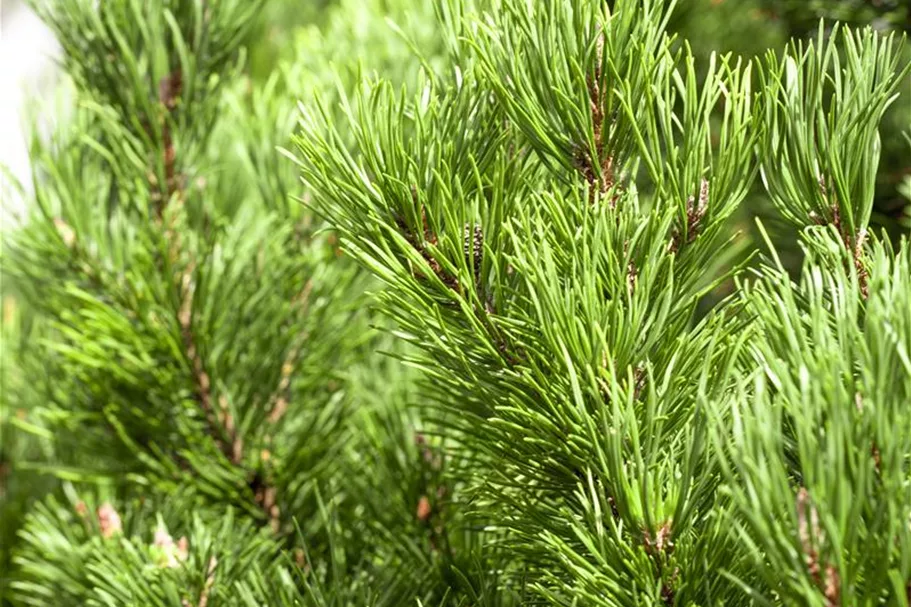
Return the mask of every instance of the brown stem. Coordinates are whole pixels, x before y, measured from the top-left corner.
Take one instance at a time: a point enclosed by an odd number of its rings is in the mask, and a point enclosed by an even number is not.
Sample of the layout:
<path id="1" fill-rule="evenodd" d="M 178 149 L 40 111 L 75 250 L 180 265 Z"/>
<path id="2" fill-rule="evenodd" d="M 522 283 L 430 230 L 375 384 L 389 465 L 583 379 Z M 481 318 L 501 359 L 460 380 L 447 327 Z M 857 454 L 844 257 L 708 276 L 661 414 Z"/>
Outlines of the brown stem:
<path id="1" fill-rule="evenodd" d="M 207 607 L 210 595 L 215 579 L 215 570 L 217 566 L 217 559 L 213 556 L 209 560 L 206 580 L 199 596 L 196 607 Z M 182 602 L 182 607 L 193 607 L 191 602 L 185 598 Z"/>
<path id="2" fill-rule="evenodd" d="M 439 240 L 430 228 L 425 211 L 422 207 L 421 212 L 423 232 L 423 241 L 418 238 L 401 217 L 396 217 L 396 224 L 404 238 L 421 256 L 428 264 L 433 272 L 442 283 L 460 297 L 463 293 L 462 286 L 456 277 L 448 273 L 436 259 L 424 243 L 436 246 Z M 470 254 L 479 296 L 483 292 L 480 273 L 483 251 L 483 233 L 480 225 L 474 227 L 464 226 L 463 231 L 464 247 L 466 255 Z M 488 330 L 495 342 L 498 350 L 510 366 L 517 365 L 520 359 L 511 352 L 505 336 L 490 323 L 489 316 L 493 309 L 492 303 L 488 300 L 482 305 L 483 309 L 475 309 L 476 317 Z M 412 198 L 417 202 L 417 189 L 412 185 Z M 418 278 L 424 277 L 415 270 L 414 275 Z"/>
<path id="3" fill-rule="evenodd" d="M 819 524 L 818 512 L 811 502 L 807 488 L 801 487 L 796 498 L 798 517 L 798 534 L 807 567 L 811 577 L 816 585 L 822 590 L 826 601 L 826 607 L 837 607 L 840 603 L 840 579 L 837 569 L 830 563 L 823 565 L 820 561 L 819 554 L 814 545 L 813 538 L 816 538 L 816 544 L 821 543 L 824 539 L 824 533 Z"/>
<path id="4" fill-rule="evenodd" d="M 866 230 L 862 228 L 855 238 L 842 220 L 837 200 L 829 201 L 828 192 L 824 179 L 820 178 L 820 186 L 823 196 L 832 208 L 833 223 L 841 237 L 844 245 L 851 255 L 858 280 L 862 298 L 867 299 L 869 295 L 869 274 L 864 263 L 864 252 L 863 248 L 866 238 Z"/>
<path id="5" fill-rule="evenodd" d="M 234 464 L 239 464 L 242 460 L 243 442 L 236 429 L 233 418 L 228 408 L 226 399 L 220 399 L 218 412 L 214 409 L 210 380 L 197 346 L 192 328 L 193 311 L 192 306 L 193 299 L 192 276 L 193 269 L 192 265 L 182 273 L 182 302 L 178 317 L 186 357 L 191 367 L 195 398 L 204 414 L 208 425 L 208 432 L 221 452 Z"/>
<path id="6" fill-rule="evenodd" d="M 638 269 L 633 258 L 630 254 L 629 247 L 629 241 L 625 241 L 623 247 L 623 253 L 625 256 L 630 255 L 629 261 L 627 265 L 627 287 L 629 296 L 632 297 L 635 291 L 636 284 L 638 277 Z"/>
<path id="7" fill-rule="evenodd" d="M 289 391 L 292 374 L 306 338 L 306 332 L 297 332 L 282 363 L 279 385 L 269 400 L 271 404 L 268 416 L 268 422 L 273 425 L 277 424 L 287 411 L 290 396 Z M 256 476 L 250 484 L 257 502 L 269 518 L 270 526 L 275 533 L 279 531 L 281 510 L 277 503 L 277 491 L 273 484 L 268 480 L 271 442 L 271 436 L 267 436 L 267 447 L 260 454 L 261 462 L 267 470 L 262 477 Z M 308 280 L 301 291 L 292 301 L 292 305 L 300 310 L 301 314 L 305 314 L 309 303 L 309 297 L 313 287 L 312 281 Z"/>
<path id="8" fill-rule="evenodd" d="M 584 150 L 580 151 L 576 159 L 577 167 L 589 185 L 589 202 L 593 203 L 598 193 L 605 194 L 615 186 L 615 160 L 613 156 L 605 153 L 606 143 L 606 122 L 603 110 L 604 99 L 601 88 L 602 73 L 601 68 L 604 51 L 604 36 L 602 32 L 597 40 L 595 74 L 588 80 L 589 98 L 589 109 L 591 114 L 595 147 L 594 151 Z M 616 206 L 617 196 L 613 196 L 610 202 L 611 207 Z"/>
<path id="9" fill-rule="evenodd" d="M 670 521 L 663 523 L 653 537 L 649 530 L 644 531 L 644 540 L 646 553 L 650 555 L 657 568 L 658 574 L 662 579 L 661 595 L 662 601 L 665 605 L 673 605 L 675 598 L 675 587 L 679 573 L 679 569 L 675 568 L 668 579 L 665 573 L 666 562 L 674 552 L 674 544 L 672 540 L 672 529 Z"/>
<path id="10" fill-rule="evenodd" d="M 679 227 L 674 229 L 671 243 L 669 247 L 670 252 L 674 253 L 678 252 L 682 245 L 694 242 L 699 235 L 703 227 L 702 223 L 708 210 L 709 196 L 709 181 L 703 178 L 700 184 L 700 190 L 698 199 L 691 196 L 687 201 L 686 208 L 686 239 L 684 240 L 682 232 Z"/>
<path id="11" fill-rule="evenodd" d="M 162 79 L 159 83 L 158 99 L 166 111 L 162 115 L 161 119 L 162 137 L 162 158 L 165 182 L 163 190 L 156 180 L 152 181 L 153 188 L 152 199 L 155 204 L 156 217 L 161 220 L 163 216 L 165 206 L 171 198 L 179 189 L 179 181 L 176 168 L 176 154 L 170 126 L 168 119 L 175 109 L 183 88 L 182 73 L 178 68 Z"/>
<path id="12" fill-rule="evenodd" d="M 219 397 L 217 409 L 213 402 L 210 377 L 207 371 L 193 331 L 193 274 L 195 266 L 192 261 L 182 270 L 177 286 L 182 295 L 178 318 L 185 355 L 191 367 L 194 397 L 205 416 L 207 431 L 219 450 L 234 466 L 242 467 L 244 456 L 244 442 L 225 396 Z M 162 222 L 166 205 L 170 200 L 180 202 L 182 195 L 181 182 L 177 167 L 177 158 L 169 118 L 176 108 L 183 86 L 181 70 L 174 71 L 159 82 L 158 100 L 165 110 L 161 118 L 164 176 L 165 180 L 163 190 L 156 179 L 151 179 L 152 196 L 158 221 Z M 276 489 L 261 478 L 254 482 L 254 497 L 269 519 L 272 530 L 278 532 L 280 511 L 276 501 Z M 178 260 L 181 250 L 180 236 L 173 223 L 166 228 L 166 236 L 170 243 L 169 250 L 172 260 Z M 287 407 L 286 398 L 279 396 L 272 408 L 270 417 L 277 421 Z M 293 361 L 287 361 L 282 370 L 283 377 L 279 390 L 285 391 L 290 381 L 290 370 Z M 199 607 L 203 607 L 207 601 L 209 590 L 205 590 L 199 601 Z M 301 344 L 297 344 L 291 351 L 291 356 L 296 357 Z M 309 293 L 309 285 L 304 292 Z"/>
<path id="13" fill-rule="evenodd" d="M 287 410 L 291 376 L 307 335 L 307 332 L 299 332 L 294 337 L 282 364 L 279 385 L 270 399 L 271 405 L 268 419 L 270 423 L 275 424 L 281 419 Z M 304 286 L 292 302 L 292 306 L 298 309 L 301 314 L 306 314 L 313 285 L 312 280 L 307 280 Z"/>
<path id="14" fill-rule="evenodd" d="M 818 529 L 818 516 L 815 508 L 809 502 L 809 497 L 808 492 L 805 488 L 801 487 L 797 495 L 798 527 L 798 534 L 805 559 L 806 564 L 811 576 L 817 584 L 819 583 L 820 575 L 820 569 L 818 559 L 818 554 L 813 547 L 811 539 L 811 529 L 814 534 Z M 809 520 L 807 514 L 809 508 Z"/>
<path id="15" fill-rule="evenodd" d="M 461 286 L 456 277 L 449 274 L 435 258 L 424 243 L 425 242 L 432 246 L 438 245 L 438 239 L 429 226 L 425 210 L 421 208 L 421 216 L 423 227 L 423 242 L 416 237 L 403 223 L 400 223 L 400 228 L 404 228 L 403 232 L 409 242 L 421 255 L 441 282 L 456 293 L 461 293 Z"/>
<path id="16" fill-rule="evenodd" d="M 826 607 L 837 607 L 840 603 L 840 578 L 837 570 L 833 564 L 828 564 L 825 571 L 824 590 L 824 595 L 826 599 Z"/>
<path id="17" fill-rule="evenodd" d="M 222 395 L 218 400 L 218 408 L 214 406 L 210 377 L 205 367 L 193 329 L 193 273 L 196 266 L 191 262 L 180 274 L 178 288 L 182 294 L 178 318 L 185 354 L 191 368 L 194 396 L 206 419 L 207 432 L 223 455 L 235 466 L 242 466 L 244 452 L 244 444 L 226 398 Z M 152 197 L 158 222 L 162 221 L 166 204 L 174 199 L 179 202 L 182 194 L 175 147 L 169 118 L 176 108 L 183 89 L 182 72 L 177 68 L 158 83 L 158 100 L 164 109 L 161 118 L 162 158 L 164 173 L 164 183 L 162 187 L 152 173 Z M 169 251 L 173 261 L 180 257 L 181 241 L 175 225 L 167 225 L 166 235 L 170 243 Z M 264 507 L 271 519 L 274 502 L 274 498 L 269 505 Z M 205 601 L 204 595 L 199 602 L 201 606 Z"/>

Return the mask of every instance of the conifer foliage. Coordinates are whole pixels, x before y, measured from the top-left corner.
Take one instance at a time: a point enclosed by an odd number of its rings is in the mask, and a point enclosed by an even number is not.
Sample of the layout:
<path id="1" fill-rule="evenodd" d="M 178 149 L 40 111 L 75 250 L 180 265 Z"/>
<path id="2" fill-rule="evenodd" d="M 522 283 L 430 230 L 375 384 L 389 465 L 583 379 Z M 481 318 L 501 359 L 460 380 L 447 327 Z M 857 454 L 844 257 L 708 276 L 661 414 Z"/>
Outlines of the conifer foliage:
<path id="1" fill-rule="evenodd" d="M 838 26 L 753 62 L 718 53 L 698 63 L 688 45 L 667 32 L 673 0 L 466 0 L 341 3 L 326 27 L 300 42 L 308 61 L 281 66 L 261 85 L 242 80 L 243 40 L 259 4 L 245 0 L 78 1 L 36 4 L 63 44 L 77 107 L 47 141 L 35 140 L 35 209 L 21 229 L 5 237 L 3 273 L 24 317 L 3 335 L 16 353 L 3 405 L 26 413 L 7 422 L 28 458 L 12 472 L 57 478 L 46 497 L 29 503 L 9 574 L 10 599 L 20 604 L 177 605 L 905 605 L 911 603 L 911 286 L 911 250 L 869 229 L 880 152 L 879 123 L 911 68 L 902 58 L 904 39 Z M 798 228 L 805 257 L 798 277 L 788 275 L 771 242 L 747 243 L 729 222 L 758 177 L 779 213 Z M 706 313 L 699 303 L 721 289 L 724 300 Z"/>

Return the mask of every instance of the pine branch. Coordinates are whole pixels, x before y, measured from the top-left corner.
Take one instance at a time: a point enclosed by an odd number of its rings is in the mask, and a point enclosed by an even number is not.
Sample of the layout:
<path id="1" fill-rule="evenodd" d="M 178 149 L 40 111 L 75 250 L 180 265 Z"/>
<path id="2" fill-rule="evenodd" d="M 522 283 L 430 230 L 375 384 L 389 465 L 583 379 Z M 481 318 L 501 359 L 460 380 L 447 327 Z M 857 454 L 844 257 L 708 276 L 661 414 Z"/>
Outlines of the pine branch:
<path id="1" fill-rule="evenodd" d="M 600 88 L 603 81 L 602 67 L 605 62 L 604 47 L 605 35 L 602 31 L 598 36 L 596 45 L 594 77 L 588 83 L 591 117 L 593 131 L 594 149 L 594 156 L 589 152 L 580 152 L 581 157 L 577 159 L 579 169 L 589 186 L 590 203 L 593 203 L 597 192 L 603 195 L 614 189 L 615 181 L 614 157 L 611 151 L 606 148 L 610 125 L 605 125 L 604 107 L 609 103 Z M 610 201 L 611 206 L 615 205 L 619 196 L 615 194 Z"/>
<path id="2" fill-rule="evenodd" d="M 293 339 L 282 363 L 280 381 L 274 393 L 268 400 L 270 404 L 268 418 L 270 423 L 277 424 L 288 410 L 288 395 L 292 374 L 307 338 L 307 332 L 298 332 Z M 306 316 L 313 287 L 313 280 L 307 280 L 301 290 L 292 302 L 292 307 L 302 316 Z"/>
<path id="3" fill-rule="evenodd" d="M 687 200 L 685 222 L 686 238 L 684 239 L 682 231 L 679 227 L 675 227 L 673 232 L 669 250 L 672 253 L 677 253 L 684 244 L 692 244 L 698 236 L 702 228 L 702 224 L 708 210 L 709 196 L 709 181 L 702 178 L 698 198 L 698 202 L 694 197 L 690 196 Z"/>
<path id="4" fill-rule="evenodd" d="M 197 348 L 193 332 L 193 318 L 192 305 L 193 299 L 192 276 L 192 266 L 184 272 L 180 291 L 183 295 L 181 307 L 178 317 L 186 357 L 191 367 L 195 397 L 208 425 L 209 435 L 227 459 L 238 466 L 243 460 L 243 441 L 237 434 L 233 418 L 225 405 L 220 413 L 216 411 L 213 402 L 210 379 Z"/>
<path id="5" fill-rule="evenodd" d="M 161 120 L 162 164 L 164 168 L 165 187 L 161 190 L 155 178 L 152 183 L 153 190 L 151 198 L 155 208 L 155 214 L 158 220 L 162 220 L 165 206 L 175 194 L 179 194 L 179 177 L 176 170 L 176 154 L 170 124 L 171 116 L 176 108 L 181 95 L 183 83 L 182 73 L 180 69 L 176 69 L 168 75 L 162 78 L 158 86 L 158 100 L 165 112 Z M 154 172 L 149 174 L 154 176 Z"/>

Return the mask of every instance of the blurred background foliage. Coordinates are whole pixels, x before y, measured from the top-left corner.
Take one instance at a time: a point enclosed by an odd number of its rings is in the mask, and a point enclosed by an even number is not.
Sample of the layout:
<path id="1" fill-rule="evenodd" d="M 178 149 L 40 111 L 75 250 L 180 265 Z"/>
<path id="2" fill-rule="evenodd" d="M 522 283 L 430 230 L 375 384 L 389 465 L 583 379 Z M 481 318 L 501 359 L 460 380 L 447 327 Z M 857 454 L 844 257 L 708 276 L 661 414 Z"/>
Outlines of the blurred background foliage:
<path id="1" fill-rule="evenodd" d="M 305 97 L 312 90 L 329 90 L 339 68 L 350 69 L 352 57 L 360 58 L 365 70 L 377 69 L 370 56 L 382 55 L 384 66 L 395 66 L 397 53 L 402 57 L 401 66 L 414 66 L 406 58 L 412 54 L 411 44 L 434 57 L 443 43 L 432 31 L 421 31 L 417 24 L 432 22 L 421 11 L 431 11 L 432 3 L 415 0 L 375 0 L 371 1 L 413 37 L 392 42 L 387 32 L 376 32 L 375 21 L 364 14 L 364 0 L 268 0 L 255 28 L 249 33 L 246 69 L 249 89 L 265 85 L 279 69 L 288 75 L 275 85 L 288 88 L 288 98 Z M 770 48 L 781 49 L 791 37 L 805 38 L 816 34 L 820 19 L 844 21 L 853 25 L 872 25 L 875 29 L 911 32 L 911 9 L 907 0 L 680 0 L 671 29 L 691 45 L 697 57 L 705 60 L 713 51 L 730 52 L 750 59 Z M 23 403 L 36 402 L 55 391 L 67 389 L 50 359 L 37 366 L 35 358 L 15 356 L 27 336 L 31 340 L 41 337 L 42 327 L 28 328 L 29 318 L 5 296 L 3 306 L 0 417 L 0 590 L 17 530 L 30 503 L 59 488 L 59 482 L 39 471 L 10 474 L 17 462 L 48 460 L 40 439 L 42 428 L 28 427 L 26 432 L 15 432 L 30 425 Z M 911 95 L 905 95 L 900 103 L 893 106 L 882 129 L 883 153 L 873 222 L 896 236 L 911 227 Z M 755 237 L 754 216 L 762 218 L 791 268 L 800 264 L 798 252 L 779 243 L 796 242 L 778 219 L 758 186 L 733 221 L 732 229 L 739 229 L 748 237 Z M 403 73 L 391 76 L 404 83 L 416 74 Z M 377 54 L 377 45 L 395 45 Z M 343 74 L 342 79 L 348 81 L 356 74 Z M 214 141 L 229 134 L 215 133 Z M 271 139 L 264 138 L 263 146 L 271 146 Z M 285 128 L 271 123 L 263 128 Z M 911 82 L 905 82 L 905 90 L 911 89 Z M 255 100 L 249 102 L 255 111 Z"/>

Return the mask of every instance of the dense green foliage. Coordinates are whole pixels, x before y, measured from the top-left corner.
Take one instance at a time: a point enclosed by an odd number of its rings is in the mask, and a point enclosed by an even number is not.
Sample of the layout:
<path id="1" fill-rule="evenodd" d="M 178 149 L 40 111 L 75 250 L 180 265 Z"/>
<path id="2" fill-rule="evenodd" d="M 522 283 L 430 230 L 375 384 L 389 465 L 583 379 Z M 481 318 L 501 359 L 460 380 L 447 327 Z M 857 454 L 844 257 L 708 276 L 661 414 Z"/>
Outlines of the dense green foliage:
<path id="1" fill-rule="evenodd" d="M 908 121 L 908 46 L 903 38 L 859 26 L 872 18 L 842 2 L 825 5 L 850 25 L 807 24 L 803 5 L 776 4 L 794 31 L 765 29 L 739 57 L 688 34 L 724 23 L 747 30 L 765 3 L 565 0 L 345 0 L 292 15 L 281 2 L 180 0 L 34 1 L 62 43 L 69 88 L 49 135 L 32 140 L 34 197 L 20 227 L 4 234 L 2 268 L 4 302 L 0 464 L 0 593 L 12 605 L 224 605 L 906 605 L 911 603 L 911 280 L 906 225 L 874 226 L 883 190 L 881 124 Z M 738 230 L 750 213 L 778 218 Z M 784 46 L 786 32 L 812 36 Z M 278 28 L 280 20 L 306 22 L 297 29 Z"/>

